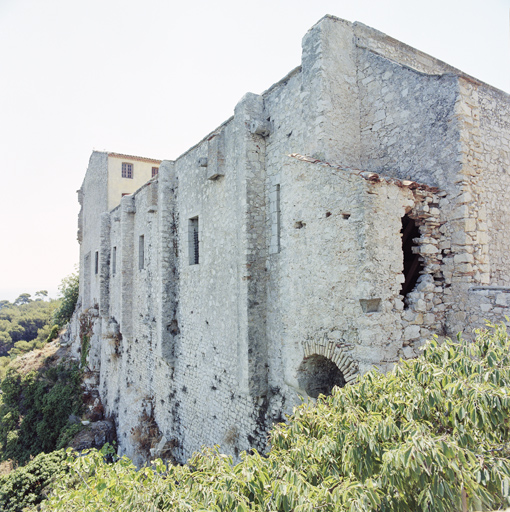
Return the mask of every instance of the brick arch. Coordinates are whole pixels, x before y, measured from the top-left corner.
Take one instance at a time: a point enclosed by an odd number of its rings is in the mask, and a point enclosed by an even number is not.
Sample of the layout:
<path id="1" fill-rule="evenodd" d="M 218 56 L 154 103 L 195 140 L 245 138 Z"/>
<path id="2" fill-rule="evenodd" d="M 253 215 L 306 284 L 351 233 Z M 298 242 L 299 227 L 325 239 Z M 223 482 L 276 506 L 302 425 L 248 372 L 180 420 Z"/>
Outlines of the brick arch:
<path id="1" fill-rule="evenodd" d="M 318 341 L 306 341 L 304 344 L 304 360 L 314 355 L 320 355 L 332 361 L 338 368 L 341 372 L 346 383 L 347 384 L 353 383 L 359 375 L 358 363 L 343 349 L 341 344 L 331 341 L 322 342 Z"/>

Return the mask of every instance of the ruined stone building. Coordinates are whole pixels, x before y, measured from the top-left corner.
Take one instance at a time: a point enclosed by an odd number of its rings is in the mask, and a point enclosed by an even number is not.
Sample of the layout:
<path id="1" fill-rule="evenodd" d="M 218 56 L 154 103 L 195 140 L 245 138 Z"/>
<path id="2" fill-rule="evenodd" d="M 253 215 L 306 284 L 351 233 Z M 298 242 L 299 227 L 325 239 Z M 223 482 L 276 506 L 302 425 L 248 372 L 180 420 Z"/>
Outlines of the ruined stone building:
<path id="1" fill-rule="evenodd" d="M 284 418 L 303 397 L 313 397 L 349 383 L 374 366 L 385 372 L 401 358 L 414 358 L 425 339 L 464 332 L 467 336 L 486 319 L 500 322 L 510 310 L 510 96 L 365 25 L 325 16 L 303 37 L 302 64 L 261 95 L 247 93 L 236 105 L 233 116 L 173 162 L 94 151 L 79 196 L 82 207 L 79 220 L 81 336 L 86 325 L 91 335 L 89 367 L 98 374 L 104 407 L 116 419 L 121 452 L 141 458 L 135 434 L 140 423 L 152 417 L 177 459 L 183 461 L 203 445 L 219 444 L 224 452 L 236 455 L 249 448 L 265 449 L 268 427 Z M 80 345 L 79 321 L 72 332 Z"/>

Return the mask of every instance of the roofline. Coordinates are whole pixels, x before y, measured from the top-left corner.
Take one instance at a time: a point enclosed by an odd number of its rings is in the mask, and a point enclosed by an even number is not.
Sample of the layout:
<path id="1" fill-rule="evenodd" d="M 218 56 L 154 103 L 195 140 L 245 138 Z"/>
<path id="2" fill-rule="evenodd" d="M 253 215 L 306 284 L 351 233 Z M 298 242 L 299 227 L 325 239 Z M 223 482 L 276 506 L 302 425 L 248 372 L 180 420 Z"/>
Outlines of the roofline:
<path id="1" fill-rule="evenodd" d="M 108 152 L 107 155 L 109 157 L 122 158 L 132 160 L 145 162 L 152 163 L 157 163 L 159 164 L 163 161 L 161 160 L 144 157 L 129 155 L 112 152 Z"/>
<path id="2" fill-rule="evenodd" d="M 416 189 L 436 194 L 445 195 L 445 194 L 440 188 L 409 180 L 401 180 L 397 178 L 385 176 L 374 172 L 365 171 L 363 170 L 329 163 L 309 156 L 301 155 L 297 153 L 288 154 L 288 157 L 304 162 L 323 166 L 346 172 L 352 175 L 356 175 L 371 183 L 376 183 L 383 182 L 395 185 L 401 188 L 407 188 L 415 191 Z"/>

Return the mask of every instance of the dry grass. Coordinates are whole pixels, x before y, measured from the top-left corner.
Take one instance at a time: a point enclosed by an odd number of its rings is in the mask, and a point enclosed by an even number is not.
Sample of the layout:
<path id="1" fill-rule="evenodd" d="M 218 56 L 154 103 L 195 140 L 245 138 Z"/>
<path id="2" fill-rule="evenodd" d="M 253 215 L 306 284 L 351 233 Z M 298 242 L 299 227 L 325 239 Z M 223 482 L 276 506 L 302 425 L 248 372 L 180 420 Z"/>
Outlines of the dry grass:
<path id="1" fill-rule="evenodd" d="M 22 374 L 26 374 L 32 371 L 38 371 L 44 367 L 48 367 L 57 365 L 59 361 L 67 356 L 70 350 L 69 347 L 60 347 L 58 339 L 47 344 L 41 349 L 35 349 L 20 356 L 11 362 L 9 366 L 15 369 Z"/>
<path id="2" fill-rule="evenodd" d="M 7 461 L 0 462 L 0 477 L 8 474 L 14 469 L 15 469 L 13 462 L 11 460 L 7 460 Z"/>

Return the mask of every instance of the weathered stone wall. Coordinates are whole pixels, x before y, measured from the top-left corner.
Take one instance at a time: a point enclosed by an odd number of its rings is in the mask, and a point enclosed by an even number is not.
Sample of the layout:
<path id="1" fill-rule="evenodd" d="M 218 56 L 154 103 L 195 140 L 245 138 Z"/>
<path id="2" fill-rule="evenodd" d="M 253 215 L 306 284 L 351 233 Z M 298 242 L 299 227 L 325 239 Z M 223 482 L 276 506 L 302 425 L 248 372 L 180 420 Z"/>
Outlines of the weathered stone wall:
<path id="1" fill-rule="evenodd" d="M 174 381 L 175 389 L 174 401 L 182 428 L 179 440 L 182 457 L 186 457 L 203 444 L 221 443 L 229 453 L 238 453 L 238 448 L 257 443 L 255 437 L 254 405 L 248 393 L 246 365 L 242 363 L 246 353 L 248 323 L 246 286 L 248 233 L 246 227 L 247 177 L 245 172 L 241 131 L 248 132 L 243 119 L 242 126 L 234 120 L 221 127 L 215 137 L 206 139 L 176 161 L 175 168 L 178 179 L 177 208 L 179 215 L 178 242 L 179 263 L 178 326 L 180 332 L 175 351 Z M 190 219 L 198 218 L 199 264 L 191 264 L 194 253 L 193 245 L 190 241 Z M 207 158 L 207 167 L 200 167 L 200 158 Z M 219 174 L 216 179 L 208 179 L 208 174 Z M 219 138 L 219 144 L 210 142 Z"/>
<path id="2" fill-rule="evenodd" d="M 510 238 L 508 234 L 510 223 L 510 210 L 507 197 L 510 190 L 510 108 L 509 95 L 485 85 L 481 85 L 472 91 L 473 99 L 478 105 L 474 115 L 479 115 L 480 147 L 480 159 L 483 170 L 479 184 L 482 206 L 479 214 L 487 226 L 487 235 L 480 233 L 482 237 L 487 236 L 488 250 L 488 258 L 490 265 L 490 281 L 492 285 L 510 286 Z"/>
<path id="3" fill-rule="evenodd" d="M 410 179 L 447 190 L 454 186 L 452 178 L 460 167 L 456 159 L 458 149 L 459 129 L 453 114 L 458 93 L 457 77 L 450 75 L 426 75 L 361 48 L 358 52 L 358 82 L 360 98 L 361 120 L 362 168 L 402 179 Z"/>
<path id="4" fill-rule="evenodd" d="M 81 206 L 81 211 L 79 216 L 78 237 L 80 241 L 80 296 L 82 308 L 86 309 L 99 303 L 100 293 L 100 276 L 99 271 L 100 261 L 98 261 L 98 272 L 96 273 L 95 257 L 96 251 L 101 259 L 100 244 L 101 226 L 100 219 L 102 214 L 107 211 L 107 153 L 93 152 L 90 158 L 84 181 L 78 193 Z"/>
<path id="5" fill-rule="evenodd" d="M 481 329 L 486 328 L 487 322 L 494 324 L 503 322 L 510 328 L 510 288 L 497 286 L 474 286 L 469 290 L 468 309 L 468 316 L 473 329 Z"/>
<path id="6" fill-rule="evenodd" d="M 348 384 L 374 366 L 386 371 L 401 358 L 415 357 L 425 339 L 483 325 L 483 315 L 496 322 L 510 307 L 506 289 L 509 279 L 508 240 L 501 227 L 510 223 L 508 207 L 500 197 L 508 187 L 509 142 L 508 97 L 463 75 L 449 66 L 363 26 L 327 16 L 304 36 L 302 65 L 261 95 L 247 94 L 236 105 L 234 116 L 173 162 L 162 161 L 158 175 L 107 213 L 105 153 L 94 153 L 80 195 L 81 271 L 81 312 L 94 316 L 89 366 L 100 373 L 101 396 L 107 410 L 117 421 L 120 450 L 142 463 L 150 446 L 155 451 L 170 447 L 177 460 L 184 461 L 203 445 L 220 444 L 222 450 L 235 456 L 247 448 L 265 449 L 268 428 L 291 412 L 300 395 L 312 397 L 336 384 Z M 420 277 L 405 298 L 401 295 L 404 276 L 402 231 L 404 217 L 417 228 L 407 250 L 419 255 Z M 98 275 L 93 275 L 95 250 L 99 253 Z M 149 437 L 147 425 L 155 425 Z"/>
<path id="7" fill-rule="evenodd" d="M 426 74 L 436 75 L 450 73 L 457 75 L 466 76 L 463 72 L 443 62 L 381 32 L 360 22 L 356 22 L 352 24 L 355 37 L 355 43 L 358 48 L 366 49 L 396 63 L 413 69 Z"/>
<path id="8" fill-rule="evenodd" d="M 271 264 L 279 269 L 269 285 L 276 299 L 273 305 L 274 332 L 280 332 L 273 341 L 273 386 L 289 385 L 304 396 L 304 390 L 299 387 L 297 371 L 305 355 L 305 346 L 311 344 L 328 345 L 332 342 L 358 364 L 360 373 L 375 365 L 383 369 L 398 359 L 399 351 L 402 347 L 401 313 L 403 306 L 399 293 L 402 281 L 402 262 L 400 242 L 401 217 L 405 214 L 405 208 L 414 204 L 411 191 L 383 184 L 371 185 L 361 178 L 332 168 L 301 162 L 291 162 L 281 170 L 281 253 L 272 256 Z M 378 302 L 373 312 L 365 312 L 363 308 L 366 301 Z M 276 362 L 277 356 L 283 372 L 278 372 Z"/>

